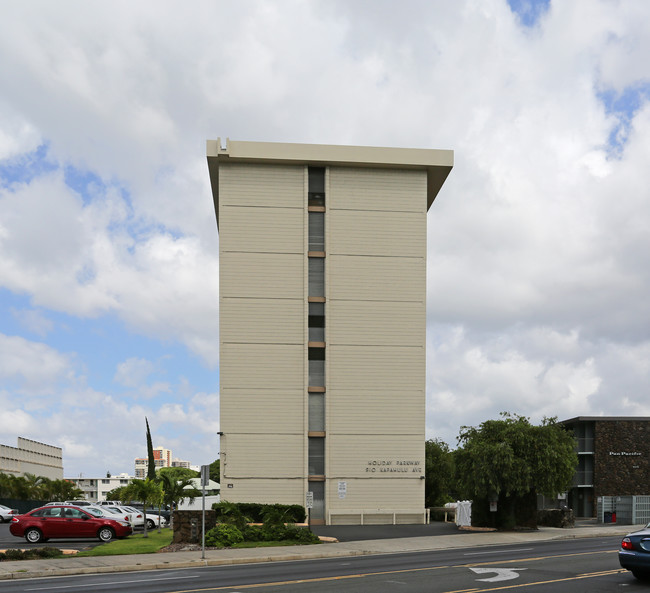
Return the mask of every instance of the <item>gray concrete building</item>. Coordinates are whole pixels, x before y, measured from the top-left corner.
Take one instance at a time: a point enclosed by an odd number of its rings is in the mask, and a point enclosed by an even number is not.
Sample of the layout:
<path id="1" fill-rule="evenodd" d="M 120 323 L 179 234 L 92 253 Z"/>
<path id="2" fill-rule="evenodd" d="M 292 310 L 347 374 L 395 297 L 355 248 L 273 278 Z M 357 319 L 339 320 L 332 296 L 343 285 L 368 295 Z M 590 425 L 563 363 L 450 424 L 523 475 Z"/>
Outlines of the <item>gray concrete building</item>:
<path id="1" fill-rule="evenodd" d="M 0 444 L 0 472 L 16 476 L 23 476 L 27 473 L 48 478 L 52 480 L 63 479 L 62 448 L 42 443 L 21 437 L 17 437 L 17 447 Z"/>
<path id="2" fill-rule="evenodd" d="M 453 151 L 434 150 L 246 142 L 217 140 L 207 142 L 207 157 L 219 235 L 221 496 L 228 501 L 303 504 L 312 498 L 311 522 L 331 524 L 424 522 L 426 215 L 453 166 Z"/>

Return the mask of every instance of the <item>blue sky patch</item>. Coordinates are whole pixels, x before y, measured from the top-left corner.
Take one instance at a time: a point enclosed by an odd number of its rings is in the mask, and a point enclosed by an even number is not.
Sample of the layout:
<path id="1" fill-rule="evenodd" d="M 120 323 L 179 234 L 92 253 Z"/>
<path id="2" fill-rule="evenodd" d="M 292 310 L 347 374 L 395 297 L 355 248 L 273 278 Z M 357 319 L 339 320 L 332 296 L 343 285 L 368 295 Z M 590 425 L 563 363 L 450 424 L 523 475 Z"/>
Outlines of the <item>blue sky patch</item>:
<path id="1" fill-rule="evenodd" d="M 13 184 L 28 183 L 39 176 L 58 169 L 58 164 L 49 158 L 49 144 L 42 144 L 31 152 L 0 161 L 0 187 L 10 188 Z"/>
<path id="2" fill-rule="evenodd" d="M 531 28 L 537 24 L 542 15 L 546 13 L 550 6 L 550 0 L 508 0 L 508 4 L 512 12 L 516 15 L 523 26 Z"/>
<path id="3" fill-rule="evenodd" d="M 616 116 L 617 122 L 611 131 L 608 140 L 608 148 L 610 153 L 614 155 L 620 155 L 624 148 L 630 133 L 633 118 L 644 103 L 650 99 L 650 82 L 640 82 L 634 85 L 629 86 L 620 91 L 612 89 L 601 90 L 597 95 L 605 107 L 606 114 Z"/>

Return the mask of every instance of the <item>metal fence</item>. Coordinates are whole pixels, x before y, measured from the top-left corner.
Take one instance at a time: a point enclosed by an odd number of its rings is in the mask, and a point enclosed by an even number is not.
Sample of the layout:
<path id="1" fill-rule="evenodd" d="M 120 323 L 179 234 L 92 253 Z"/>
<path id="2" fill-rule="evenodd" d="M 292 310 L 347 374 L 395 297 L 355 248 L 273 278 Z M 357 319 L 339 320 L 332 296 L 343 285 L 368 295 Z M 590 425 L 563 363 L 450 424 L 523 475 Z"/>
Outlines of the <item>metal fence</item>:
<path id="1" fill-rule="evenodd" d="M 598 497 L 597 504 L 597 518 L 600 523 L 614 523 L 634 525 L 645 524 L 650 523 L 650 495 L 639 495 L 637 496 L 604 496 Z"/>

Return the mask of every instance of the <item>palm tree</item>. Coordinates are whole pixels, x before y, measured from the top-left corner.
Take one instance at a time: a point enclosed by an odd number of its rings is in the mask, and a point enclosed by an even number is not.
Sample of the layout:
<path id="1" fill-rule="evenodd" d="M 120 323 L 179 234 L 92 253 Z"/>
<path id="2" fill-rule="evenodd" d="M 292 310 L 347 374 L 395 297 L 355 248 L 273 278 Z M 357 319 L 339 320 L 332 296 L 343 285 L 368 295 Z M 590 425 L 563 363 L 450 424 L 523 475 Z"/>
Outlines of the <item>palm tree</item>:
<path id="1" fill-rule="evenodd" d="M 158 477 L 163 489 L 163 503 L 169 506 L 171 511 L 170 518 L 170 526 L 173 531 L 173 515 L 174 508 L 186 498 L 192 503 L 196 497 L 202 494 L 194 488 L 186 489 L 187 486 L 192 486 L 192 482 L 190 478 L 175 479 L 174 475 L 170 473 L 160 472 Z"/>
<path id="2" fill-rule="evenodd" d="M 143 503 L 144 527 L 144 537 L 148 537 L 147 528 L 146 507 L 149 505 L 156 506 L 162 498 L 162 490 L 161 485 L 148 478 L 146 480 L 134 479 L 130 484 L 126 486 L 123 492 L 123 496 L 128 499 L 137 501 Z"/>

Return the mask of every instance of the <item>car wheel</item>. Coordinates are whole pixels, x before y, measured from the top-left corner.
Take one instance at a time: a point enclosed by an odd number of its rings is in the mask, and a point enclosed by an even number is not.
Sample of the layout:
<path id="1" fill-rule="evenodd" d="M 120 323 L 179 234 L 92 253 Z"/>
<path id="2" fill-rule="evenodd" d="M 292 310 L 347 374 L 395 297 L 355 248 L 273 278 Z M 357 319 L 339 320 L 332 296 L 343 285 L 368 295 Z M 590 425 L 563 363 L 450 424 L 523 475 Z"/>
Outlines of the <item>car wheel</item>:
<path id="1" fill-rule="evenodd" d="M 27 542 L 35 544 L 41 542 L 43 539 L 41 531 L 35 528 L 30 528 L 24 532 L 24 536 Z"/>
<path id="2" fill-rule="evenodd" d="M 636 569 L 631 571 L 634 577 L 638 579 L 639 580 L 646 581 L 650 579 L 650 571 L 640 570 Z"/>
<path id="3" fill-rule="evenodd" d="M 102 527 L 99 531 L 97 535 L 99 540 L 103 542 L 109 542 L 114 538 L 115 534 L 112 528 L 108 527 Z"/>
<path id="4" fill-rule="evenodd" d="M 147 519 L 147 528 L 149 529 L 153 529 L 156 527 L 156 523 L 152 520 L 151 519 Z"/>

